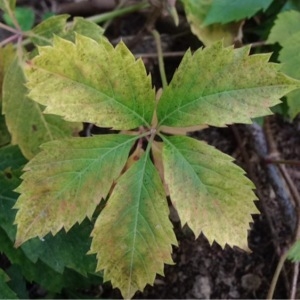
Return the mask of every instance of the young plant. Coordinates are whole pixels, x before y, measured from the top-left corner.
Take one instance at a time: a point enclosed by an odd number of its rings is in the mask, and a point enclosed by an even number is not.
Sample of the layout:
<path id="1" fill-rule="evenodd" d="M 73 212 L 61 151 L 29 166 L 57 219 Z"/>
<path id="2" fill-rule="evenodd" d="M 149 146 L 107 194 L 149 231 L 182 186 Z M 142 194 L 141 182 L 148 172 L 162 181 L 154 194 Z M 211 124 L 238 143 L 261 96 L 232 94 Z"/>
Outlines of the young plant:
<path id="1" fill-rule="evenodd" d="M 69 230 L 78 222 L 95 217 L 90 253 L 96 253 L 98 261 L 97 270 L 104 270 L 104 280 L 111 280 L 112 284 L 120 289 L 124 297 L 131 298 L 137 290 L 143 290 L 147 283 L 153 284 L 156 273 L 163 275 L 164 263 L 172 264 L 172 245 L 178 245 L 170 221 L 166 195 L 170 198 L 179 215 L 182 225 L 188 224 L 197 237 L 202 230 L 210 242 L 217 241 L 222 247 L 226 244 L 247 249 L 247 232 L 252 213 L 256 213 L 252 182 L 244 176 L 244 171 L 232 163 L 233 159 L 205 143 L 187 136 L 173 133 L 197 129 L 200 125 L 223 126 L 234 123 L 250 123 L 252 118 L 270 114 L 269 107 L 279 103 L 279 98 L 299 86 L 299 82 L 278 72 L 278 64 L 268 63 L 269 55 L 249 55 L 249 47 L 237 49 L 226 48 L 219 42 L 208 48 L 198 50 L 193 54 L 188 50 L 171 82 L 163 91 L 159 101 L 155 101 L 155 92 L 141 60 L 136 60 L 123 43 L 119 43 L 115 48 L 103 36 L 97 41 L 83 35 L 77 34 L 74 42 L 55 36 L 52 45 L 39 47 L 39 54 L 24 65 L 30 98 L 46 107 L 44 113 L 62 116 L 67 121 L 88 122 L 121 132 L 83 138 L 76 137 L 44 143 L 41 151 L 26 165 L 23 180 L 17 191 L 21 194 L 15 206 L 18 210 L 15 221 L 17 225 L 16 247 L 34 237 L 42 238 L 50 232 L 54 235 L 62 229 Z"/>

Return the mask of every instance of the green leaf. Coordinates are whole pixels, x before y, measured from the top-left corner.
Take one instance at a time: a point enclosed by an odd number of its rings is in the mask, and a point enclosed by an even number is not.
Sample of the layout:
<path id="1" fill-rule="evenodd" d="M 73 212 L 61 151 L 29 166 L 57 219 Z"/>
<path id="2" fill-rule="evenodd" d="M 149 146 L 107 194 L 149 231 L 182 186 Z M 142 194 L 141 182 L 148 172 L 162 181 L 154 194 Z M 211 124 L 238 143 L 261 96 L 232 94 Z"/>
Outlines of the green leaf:
<path id="1" fill-rule="evenodd" d="M 234 49 L 230 47 L 224 48 L 221 43 L 217 43 L 212 46 L 198 50 L 192 55 L 190 51 L 186 53 L 170 84 L 164 91 L 158 104 L 157 113 L 159 124 L 174 127 L 185 127 L 203 124 L 218 126 L 223 126 L 234 123 L 251 123 L 251 118 L 271 114 L 270 107 L 280 103 L 279 98 L 300 86 L 298 81 L 292 79 L 279 72 L 277 64 L 267 62 L 270 55 L 262 54 L 249 56 L 249 47 Z"/>
<path id="2" fill-rule="evenodd" d="M 42 46 L 51 45 L 52 41 L 53 35 L 57 35 L 60 36 L 65 34 L 66 32 L 66 28 L 67 20 L 69 17 L 69 15 L 65 14 L 61 15 L 51 17 L 40 23 L 35 27 L 32 30 L 33 36 L 32 34 L 31 39 L 34 44 L 38 46 Z"/>
<path id="3" fill-rule="evenodd" d="M 165 180 L 169 189 L 171 200 L 179 215 L 182 226 L 186 223 L 193 231 L 197 238 L 202 230 L 211 244 L 215 239 L 223 248 L 225 244 L 232 245 L 236 245 L 243 249 L 247 249 L 247 230 L 252 219 L 250 214 L 258 212 L 253 202 L 256 197 L 253 192 L 254 186 L 252 182 L 244 176 L 244 171 L 236 165 L 232 163 L 233 158 L 219 151 L 203 142 L 198 141 L 189 137 L 177 137 L 163 137 L 165 144 L 163 150 L 163 157 Z"/>
<path id="4" fill-rule="evenodd" d="M 0 114 L 0 148 L 1 147 L 10 143 L 11 138 L 8 130 L 6 125 L 4 116 Z M 1 102 L 0 101 L 0 112 L 1 114 L 2 108 Z"/>
<path id="5" fill-rule="evenodd" d="M 55 36 L 53 47 L 45 47 L 39 48 L 40 55 L 34 58 L 30 63 L 27 70 L 28 84 L 30 91 L 29 96 L 36 101 L 47 106 L 45 113 L 51 113 L 63 116 L 66 120 L 87 122 L 94 123 L 102 127 L 112 127 L 116 129 L 130 129 L 151 123 L 155 102 L 154 90 L 152 89 L 150 77 L 146 75 L 145 67 L 141 60 L 136 61 L 134 57 L 122 42 L 115 48 L 103 37 L 100 43 L 81 35 L 77 35 L 75 44 Z"/>
<path id="6" fill-rule="evenodd" d="M 240 20 L 254 16 L 257 12 L 261 10 L 265 11 L 269 7 L 273 0 L 250 0 L 246 1 L 234 0 L 216 0 L 211 2 L 212 3 L 209 11 L 205 19 L 204 24 L 206 26 L 216 23 L 220 23 L 223 24 L 231 22 Z"/>
<path id="7" fill-rule="evenodd" d="M 271 30 L 270 34 L 267 40 L 267 43 L 275 43 L 277 42 L 283 46 L 287 45 L 289 43 L 288 40 L 295 34 L 299 33 L 300 29 L 299 19 L 300 17 L 300 12 L 292 10 L 291 11 L 287 11 L 279 14 L 276 19 L 275 23 Z"/>
<path id="8" fill-rule="evenodd" d="M 287 95 L 288 113 L 289 117 L 292 119 L 294 119 L 300 112 L 300 90 L 298 89 L 299 90 L 293 91 Z"/>
<path id="9" fill-rule="evenodd" d="M 7 236 L 5 232 L 0 228 L 0 251 L 6 254 L 12 264 L 19 266 L 20 271 L 26 279 L 30 282 L 35 282 L 42 286 L 46 291 L 59 292 L 64 288 L 73 289 L 77 289 L 84 286 L 84 287 L 88 286 L 88 283 L 97 285 L 101 283 L 101 278 L 93 276 L 93 277 L 86 278 L 75 272 L 69 269 L 65 269 L 64 273 L 60 274 L 56 272 L 40 261 L 33 263 L 29 260 L 27 258 L 21 248 L 17 249 L 13 247 L 13 244 Z"/>
<path id="10" fill-rule="evenodd" d="M 91 241 L 89 237 L 93 226 L 87 219 L 79 226 L 77 223 L 68 233 L 60 232 L 55 236 L 48 235 L 42 240 L 37 238 L 29 241 L 22 245 L 22 249 L 25 255 L 35 264 L 39 259 L 57 272 L 62 273 L 66 267 L 75 270 L 85 276 L 89 273 L 94 273 L 96 266 L 96 261 L 95 257 L 85 255 L 88 251 L 90 247 Z M 18 171 L 5 170 L 4 172 L 0 172 L 0 186 L 2 187 L 0 191 L 0 225 L 5 231 L 12 242 L 15 240 L 16 234 L 16 228 L 13 224 L 15 219 L 16 212 L 13 208 L 17 199 L 18 195 L 14 190 L 22 182 L 19 178 L 20 172 Z M 13 150 L 13 146 L 8 147 Z"/>
<path id="11" fill-rule="evenodd" d="M 12 62 L 13 61 L 16 54 L 16 52 L 12 44 L 9 44 L 2 48 L 0 48 L 0 102 L 2 99 L 2 88 L 4 76 L 9 66 Z"/>
<path id="12" fill-rule="evenodd" d="M 292 10 L 296 10 L 300 11 L 300 4 L 298 0 L 287 0 L 285 4 L 282 8 L 282 11 Z"/>
<path id="13" fill-rule="evenodd" d="M 2 282 L 6 282 L 9 281 L 9 277 L 1 267 L 0 270 L 0 285 L 2 280 Z"/>
<path id="14" fill-rule="evenodd" d="M 16 246 L 29 239 L 37 236 L 41 238 L 51 231 L 53 235 L 63 228 L 67 231 L 77 222 L 81 223 L 85 217 L 91 218 L 96 206 L 100 203 L 101 199 L 106 197 L 113 183 L 119 176 L 124 166 L 131 148 L 137 137 L 122 135 L 106 135 L 101 137 L 83 138 L 74 138 L 46 143 L 42 147 L 43 151 L 33 158 L 26 166 L 22 184 L 17 190 L 21 195 L 14 207 L 19 209 L 15 221 L 18 226 Z"/>
<path id="15" fill-rule="evenodd" d="M 0 285 L 2 280 L 2 282 L 6 282 L 9 281 L 9 277 L 1 267 L 0 270 Z"/>
<path id="16" fill-rule="evenodd" d="M 103 37 L 104 30 L 100 26 L 93 22 L 87 20 L 81 17 L 75 17 L 73 23 L 72 27 L 69 27 L 67 32 L 65 36 L 61 36 L 73 42 L 75 41 L 75 33 L 83 35 L 92 39 L 96 41 L 100 41 Z"/>
<path id="17" fill-rule="evenodd" d="M 0 299 L 17 299 L 17 295 L 15 293 L 6 283 L 9 279 L 8 275 L 0 268 Z"/>
<path id="18" fill-rule="evenodd" d="M 28 31 L 33 27 L 35 19 L 35 15 L 33 10 L 31 9 L 33 8 L 21 7 L 16 7 L 14 13 L 14 15 L 22 31 Z M 14 24 L 9 14 L 7 13 L 6 12 L 3 16 L 3 18 L 6 24 L 12 27 L 14 27 Z"/>
<path id="19" fill-rule="evenodd" d="M 40 284 L 44 287 L 55 292 L 59 292 L 62 289 L 63 285 L 61 281 L 62 276 L 51 269 L 39 261 L 36 265 L 28 260 L 21 249 L 22 248 L 16 249 L 13 247 L 13 243 L 8 237 L 4 230 L 0 227 L 0 252 L 4 253 L 8 258 L 12 264 L 20 266 L 20 271 L 28 281 L 34 281 Z"/>
<path id="20" fill-rule="evenodd" d="M 299 22 L 300 16 L 300 12 L 294 11 L 287 11 L 279 14 L 268 38 L 268 43 L 272 43 L 279 42 L 282 48 L 279 54 L 279 61 L 282 62 L 281 66 L 281 70 L 288 75 L 300 80 L 300 55 L 298 50 L 300 43 L 300 26 Z M 300 90 L 298 89 L 291 92 L 287 95 L 287 101 L 289 109 L 289 115 L 292 119 L 296 117 L 300 112 Z"/>
<path id="21" fill-rule="evenodd" d="M 86 277 L 88 273 L 94 273 L 96 266 L 96 256 L 85 255 L 90 250 L 91 240 L 90 236 L 93 226 L 93 224 L 88 220 L 84 220 L 82 224 L 76 224 L 67 232 L 61 231 L 54 236 L 48 235 L 41 240 L 37 238 L 28 241 L 21 246 L 26 255 L 32 262 L 36 263 L 39 259 L 58 273 L 63 273 L 66 268 L 72 269 Z"/>
<path id="22" fill-rule="evenodd" d="M 21 174 L 20 170 L 15 170 L 7 169 L 0 172 L 0 188 L 1 186 L 0 193 L 0 227 L 2 227 L 10 238 L 10 239 L 14 241 L 16 229 L 13 224 L 15 217 L 16 211 L 12 209 L 13 205 L 15 204 L 18 194 L 14 190 L 20 183 L 21 181 L 19 177 Z"/>
<path id="23" fill-rule="evenodd" d="M 51 17 L 55 16 L 55 12 L 48 11 L 48 12 L 43 13 L 42 18 L 43 21 L 50 18 Z"/>
<path id="24" fill-rule="evenodd" d="M 10 142 L 11 138 L 8 130 L 6 124 L 4 116 L 2 116 L 2 91 L 3 79 L 8 67 L 11 63 L 13 60 L 15 55 L 15 51 L 13 45 L 9 44 L 4 47 L 0 49 L 0 146 L 6 145 Z"/>
<path id="25" fill-rule="evenodd" d="M 8 146 L 0 148 L 0 170 L 4 170 L 7 168 L 17 169 L 23 166 L 27 161 L 23 155 L 22 154 L 18 146 L 14 145 L 8 145 Z"/>
<path id="26" fill-rule="evenodd" d="M 232 23 L 224 25 L 220 24 L 215 24 L 208 26 L 205 25 L 204 22 L 211 7 L 213 0 L 180 0 L 184 5 L 185 10 L 187 19 L 190 24 L 192 32 L 207 46 L 211 45 L 213 43 L 222 39 L 225 45 L 230 45 L 234 43 L 236 37 L 238 36 L 240 28 L 240 23 Z"/>
<path id="27" fill-rule="evenodd" d="M 289 259 L 294 262 L 299 262 L 300 260 L 300 240 L 297 240 L 292 246 L 289 250 L 288 253 L 288 259 Z"/>
<path id="28" fill-rule="evenodd" d="M 118 181 L 116 186 L 109 200 L 97 220 L 92 234 L 93 238 L 91 249 L 91 253 L 97 253 L 98 263 L 98 270 L 104 269 L 104 280 L 111 280 L 113 286 L 117 286 L 121 291 L 124 298 L 131 298 L 137 290 L 143 290 L 147 283 L 153 284 L 155 277 L 155 273 L 163 275 L 163 271 L 164 263 L 172 263 L 171 253 L 172 249 L 171 244 L 177 244 L 170 220 L 168 218 L 169 210 L 161 180 L 157 171 L 154 167 L 150 159 L 147 155 L 143 155 Z"/>
<path id="29" fill-rule="evenodd" d="M 10 265 L 9 268 L 6 269 L 7 274 L 9 275 L 10 279 L 9 285 L 12 290 L 16 293 L 18 299 L 29 299 L 29 295 L 27 285 L 27 283 L 24 277 L 20 271 L 19 267 L 16 265 Z"/>
<path id="30" fill-rule="evenodd" d="M 66 122 L 57 116 L 43 114 L 41 106 L 27 97 L 28 89 L 24 86 L 25 80 L 24 75 L 17 58 L 16 58 L 7 71 L 4 79 L 3 88 L 3 112 L 5 115 L 7 127 L 12 137 L 12 144 L 18 144 L 23 154 L 28 160 L 40 151 L 40 145 L 45 142 L 65 137 L 69 137 L 77 133 L 82 125 L 79 123 L 70 123 Z"/>
<path id="31" fill-rule="evenodd" d="M 285 45 L 280 52 L 279 56 L 279 60 L 282 62 L 281 66 L 281 70 L 288 75 L 300 80 L 300 54 L 298 50 L 300 43 L 300 31 L 296 34 L 292 35 L 287 41 L 286 39 Z M 292 119 L 296 117 L 300 112 L 300 90 L 298 89 L 291 92 L 287 95 L 287 101 L 289 109 L 289 115 Z"/>
<path id="32" fill-rule="evenodd" d="M 54 34 L 55 35 L 62 37 L 71 41 L 75 41 L 75 32 L 86 36 L 98 41 L 102 38 L 104 30 L 99 26 L 93 22 L 92 22 L 80 17 L 74 17 L 72 25 L 67 24 L 67 20 L 70 16 L 65 14 L 51 17 L 40 23 L 32 30 L 33 35 L 30 37 L 33 43 L 38 46 L 42 46 L 51 45 Z"/>
<path id="33" fill-rule="evenodd" d="M 279 58 L 280 62 L 282 62 L 281 66 L 281 70 L 290 76 L 295 78 L 300 79 L 300 73 L 299 69 L 300 65 L 300 55 L 298 49 L 298 48 L 300 44 L 300 29 L 297 34 L 295 34 L 284 42 L 284 46 L 280 52 L 279 54 Z M 299 16 L 300 18 L 300 13 Z"/>
<path id="34" fill-rule="evenodd" d="M 16 2 L 16 0 L 1 0 L 0 3 L 0 10 L 1 8 L 4 12 L 8 13 L 15 10 Z"/>

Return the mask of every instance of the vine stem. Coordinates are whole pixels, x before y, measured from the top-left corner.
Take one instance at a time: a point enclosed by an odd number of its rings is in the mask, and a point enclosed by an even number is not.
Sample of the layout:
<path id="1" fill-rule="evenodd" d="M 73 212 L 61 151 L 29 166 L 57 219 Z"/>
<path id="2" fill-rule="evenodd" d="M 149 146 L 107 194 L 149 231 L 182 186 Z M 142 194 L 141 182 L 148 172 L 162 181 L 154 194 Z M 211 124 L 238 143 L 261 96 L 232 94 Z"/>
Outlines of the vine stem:
<path id="1" fill-rule="evenodd" d="M 290 295 L 290 299 L 295 299 L 296 297 L 297 288 L 297 284 L 299 272 L 299 262 L 295 262 L 297 263 L 294 263 L 293 278 L 292 283 L 292 287 Z"/>
<path id="2" fill-rule="evenodd" d="M 144 9 L 149 7 L 149 3 L 145 1 L 142 2 L 128 7 L 127 7 L 122 8 L 109 12 L 93 16 L 86 18 L 86 20 L 98 23 L 104 22 L 123 15 L 125 14 L 134 12 L 139 10 Z"/>
<path id="3" fill-rule="evenodd" d="M 116 10 L 118 10 L 124 7 L 124 6 L 127 1 L 128 0 L 121 0 L 118 4 L 117 3 Z M 104 30 L 106 30 L 110 25 L 112 21 L 112 19 L 108 20 L 103 25 Z"/>
<path id="4" fill-rule="evenodd" d="M 1 48 L 6 45 L 13 41 L 18 39 L 19 38 L 19 34 L 15 34 L 11 36 L 10 36 L 2 41 L 1 43 L 0 41 L 0 48 Z"/>
<path id="5" fill-rule="evenodd" d="M 282 164 L 291 165 L 300 166 L 300 161 L 298 160 L 284 160 L 280 159 L 266 158 L 265 161 L 266 163 L 275 164 Z"/>
<path id="6" fill-rule="evenodd" d="M 145 152 L 147 156 L 149 154 L 151 147 L 152 149 L 152 144 L 157 133 L 157 130 L 155 128 L 151 128 L 150 132 L 149 131 L 147 132 L 149 136 L 149 132 L 150 134 L 150 138 L 148 140 L 148 146 L 147 144 L 146 152 Z"/>
<path id="7" fill-rule="evenodd" d="M 15 34 L 20 34 L 20 31 L 7 25 L 2 23 L 1 21 L 0 24 L 0 28 L 1 28 L 7 31 L 11 32 Z"/>
<path id="8" fill-rule="evenodd" d="M 285 261 L 286 260 L 288 255 L 288 251 L 284 251 L 286 252 L 282 255 L 281 256 L 278 263 L 274 274 L 272 280 L 270 287 L 268 292 L 267 299 L 273 299 L 273 297 L 276 285 L 278 281 L 279 276 L 284 265 Z"/>
<path id="9" fill-rule="evenodd" d="M 167 82 L 165 70 L 163 58 L 163 54 L 161 42 L 160 36 L 158 32 L 159 31 L 153 30 L 152 33 L 154 37 L 156 44 L 158 56 L 159 69 L 162 82 L 163 90 L 167 87 Z"/>
<path id="10" fill-rule="evenodd" d="M 20 32 L 21 32 L 21 29 L 19 24 L 15 16 L 14 12 L 10 7 L 10 5 L 7 5 L 7 2 L 6 3 L 6 5 L 5 5 L 7 9 L 7 12 L 9 16 L 11 19 L 11 20 L 16 28 L 17 31 Z"/>

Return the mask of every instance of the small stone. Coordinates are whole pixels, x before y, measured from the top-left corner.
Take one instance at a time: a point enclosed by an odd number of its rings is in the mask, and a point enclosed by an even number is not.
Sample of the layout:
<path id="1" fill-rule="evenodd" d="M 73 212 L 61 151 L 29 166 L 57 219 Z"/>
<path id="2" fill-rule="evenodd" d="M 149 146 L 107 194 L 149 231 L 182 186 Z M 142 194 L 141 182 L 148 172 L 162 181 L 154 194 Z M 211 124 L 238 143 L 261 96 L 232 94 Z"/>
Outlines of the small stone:
<path id="1" fill-rule="evenodd" d="M 261 278 L 257 275 L 252 273 L 248 273 L 248 274 L 243 275 L 241 279 L 241 284 L 242 286 L 245 290 L 254 292 L 255 291 L 260 287 L 261 283 Z"/>
<path id="2" fill-rule="evenodd" d="M 195 281 L 192 290 L 192 294 L 195 298 L 200 299 L 210 299 L 210 296 L 212 292 L 211 284 L 210 279 L 206 276 L 202 276 L 198 275 L 195 279 Z"/>

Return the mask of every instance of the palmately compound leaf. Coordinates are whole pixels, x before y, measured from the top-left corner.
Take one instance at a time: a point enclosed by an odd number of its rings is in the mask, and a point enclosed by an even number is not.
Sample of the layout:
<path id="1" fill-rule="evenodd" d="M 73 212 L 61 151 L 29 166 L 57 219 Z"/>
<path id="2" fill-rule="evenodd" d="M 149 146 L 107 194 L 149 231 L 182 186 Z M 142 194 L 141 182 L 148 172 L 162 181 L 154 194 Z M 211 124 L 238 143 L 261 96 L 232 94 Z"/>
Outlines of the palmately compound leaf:
<path id="1" fill-rule="evenodd" d="M 219 23 L 223 24 L 251 17 L 255 15 L 259 10 L 265 10 L 269 7 L 273 0 L 248 0 L 244 1 L 236 0 L 216 0 L 211 2 L 212 3 L 208 13 L 203 24 L 207 26 L 215 23 Z"/>
<path id="2" fill-rule="evenodd" d="M 23 154 L 28 160 L 40 151 L 40 145 L 45 142 L 66 137 L 70 137 L 77 134 L 82 126 L 82 123 L 72 123 L 64 121 L 61 117 L 52 115 L 43 115 L 43 108 L 37 103 L 27 97 L 28 90 L 25 86 L 25 80 L 24 75 L 17 58 L 16 57 L 6 72 L 3 84 L 3 112 L 5 115 L 6 124 L 12 137 L 12 144 L 18 144 Z"/>
<path id="3" fill-rule="evenodd" d="M 15 221 L 18 226 L 16 241 L 17 246 L 29 239 L 37 236 L 41 238 L 50 232 L 55 235 L 63 227 L 67 232 L 76 222 L 81 223 L 85 217 L 91 218 L 96 206 L 100 203 L 101 199 L 106 197 L 112 185 L 119 175 L 126 162 L 129 152 L 136 138 L 135 136 L 119 135 L 106 135 L 101 137 L 83 138 L 74 138 L 46 143 L 42 147 L 43 151 L 36 156 L 26 165 L 22 183 L 17 190 L 21 194 L 15 206 L 18 210 Z"/>
<path id="4" fill-rule="evenodd" d="M 91 253 L 97 253 L 98 263 L 98 270 L 104 269 L 104 280 L 111 280 L 113 286 L 117 286 L 121 291 L 124 298 L 131 298 L 137 290 L 143 290 L 147 283 L 153 284 L 156 273 L 163 275 L 163 271 L 164 263 L 172 263 L 171 253 L 172 249 L 171 245 L 177 243 L 174 233 L 172 229 L 172 225 L 168 217 L 169 211 L 163 187 L 158 173 L 148 156 L 144 155 L 141 159 L 134 164 L 120 178 L 109 200 L 97 220 L 92 234 L 93 238 L 91 249 Z"/>
<path id="5" fill-rule="evenodd" d="M 52 47 L 48 46 L 38 48 L 40 54 L 29 63 L 27 70 L 28 86 L 30 90 L 29 96 L 34 100 L 46 106 L 45 113 L 51 113 L 63 116 L 66 120 L 87 122 L 94 123 L 102 127 L 111 127 L 115 129 L 131 129 L 151 123 L 155 104 L 155 98 L 154 91 L 151 86 L 151 78 L 146 74 L 145 67 L 140 59 L 136 61 L 134 57 L 122 42 L 114 48 L 104 37 L 99 43 L 82 35 L 76 35 L 76 44 L 55 36 Z"/>
<path id="6" fill-rule="evenodd" d="M 253 192 L 254 186 L 252 182 L 244 176 L 244 171 L 236 165 L 232 163 L 233 158 L 219 151 L 203 142 L 198 141 L 189 137 L 179 136 L 175 137 L 163 137 L 165 144 L 163 150 L 163 156 L 165 179 L 169 189 L 171 200 L 179 215 L 182 225 L 186 223 L 194 231 L 196 238 L 202 231 L 211 243 L 215 240 L 223 247 L 226 243 L 231 246 L 236 245 L 247 250 L 247 231 L 252 220 L 250 214 L 258 212 L 253 202 L 256 197 Z"/>
<path id="7" fill-rule="evenodd" d="M 218 126 L 223 126 L 234 123 L 251 123 L 251 118 L 271 114 L 269 107 L 279 104 L 279 98 L 292 90 L 299 87 L 299 81 L 291 79 L 278 71 L 278 64 L 268 63 L 270 55 L 266 54 L 253 55 L 249 56 L 249 47 L 234 49 L 232 47 L 224 48 L 220 42 L 210 47 L 198 50 L 192 55 L 190 51 L 186 53 L 170 84 L 164 91 L 158 104 L 157 115 L 159 124 L 176 127 L 185 127 L 203 124 Z"/>
<path id="8" fill-rule="evenodd" d="M 239 34 L 240 28 L 240 23 L 232 23 L 223 25 L 221 24 L 215 24 L 207 26 L 204 23 L 213 2 L 213 0 L 180 0 L 183 3 L 187 18 L 187 19 L 190 24 L 192 32 L 207 46 L 208 46 L 219 40 L 223 40 L 225 45 L 232 45 Z"/>

